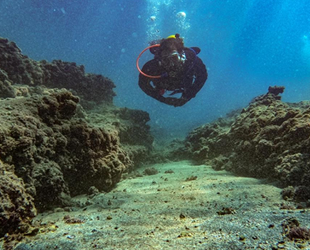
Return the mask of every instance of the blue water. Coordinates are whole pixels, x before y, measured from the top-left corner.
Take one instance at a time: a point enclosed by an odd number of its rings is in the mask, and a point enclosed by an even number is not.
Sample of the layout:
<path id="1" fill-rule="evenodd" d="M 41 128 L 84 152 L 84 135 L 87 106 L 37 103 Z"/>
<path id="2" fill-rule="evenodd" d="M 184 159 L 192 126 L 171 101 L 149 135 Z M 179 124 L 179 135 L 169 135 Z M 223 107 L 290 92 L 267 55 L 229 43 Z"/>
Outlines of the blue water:
<path id="1" fill-rule="evenodd" d="M 158 135 L 173 137 L 183 135 L 193 128 L 222 116 L 234 109 L 246 106 L 253 97 L 266 93 L 269 85 L 284 85 L 286 89 L 282 97 L 284 101 L 295 102 L 309 99 L 310 85 L 310 2 L 306 0 L 241 0 L 237 1 L 227 0 L 134 0 L 53 0 L 45 1 L 23 0 L 0 0 L 0 36 L 15 41 L 25 54 L 36 60 L 48 60 L 59 59 L 85 65 L 86 71 L 105 75 L 115 82 L 117 95 L 114 101 L 115 105 L 144 110 L 150 113 L 151 119 L 150 125 Z M 209 77 L 205 85 L 195 98 L 182 107 L 176 108 L 161 103 L 151 98 L 138 88 L 138 73 L 135 67 L 136 57 L 148 44 L 153 39 L 164 37 L 179 32 L 184 39 L 186 46 L 197 46 L 201 48 L 200 57 L 208 67 Z M 144 53 L 140 65 L 152 58 L 150 53 Z M 184 12 L 187 17 L 181 16 L 178 12 Z"/>

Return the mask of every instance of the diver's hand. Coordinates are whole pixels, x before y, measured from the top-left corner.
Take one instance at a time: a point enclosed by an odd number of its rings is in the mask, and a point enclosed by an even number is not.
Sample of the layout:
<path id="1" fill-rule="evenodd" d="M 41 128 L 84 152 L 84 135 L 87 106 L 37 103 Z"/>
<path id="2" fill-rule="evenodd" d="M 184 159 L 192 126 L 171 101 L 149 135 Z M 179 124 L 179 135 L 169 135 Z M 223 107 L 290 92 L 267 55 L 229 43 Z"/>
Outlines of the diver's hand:
<path id="1" fill-rule="evenodd" d="M 182 97 L 180 98 L 166 97 L 168 98 L 163 98 L 165 99 L 161 101 L 169 105 L 176 107 L 183 106 L 187 101 L 188 103 L 189 99 L 183 98 Z"/>

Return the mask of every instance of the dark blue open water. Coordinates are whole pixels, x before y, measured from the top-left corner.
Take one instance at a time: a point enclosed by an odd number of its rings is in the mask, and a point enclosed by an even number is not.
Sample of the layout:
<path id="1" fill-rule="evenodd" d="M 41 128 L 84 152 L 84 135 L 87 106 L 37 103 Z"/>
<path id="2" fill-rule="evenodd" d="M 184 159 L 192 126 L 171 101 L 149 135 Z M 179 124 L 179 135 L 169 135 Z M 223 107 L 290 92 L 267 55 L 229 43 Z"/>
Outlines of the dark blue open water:
<path id="1" fill-rule="evenodd" d="M 85 65 L 86 71 L 105 75 L 113 80 L 117 86 L 115 104 L 136 109 L 142 109 L 150 113 L 152 126 L 159 134 L 172 136 L 183 135 L 190 129 L 224 115 L 231 110 L 245 106 L 253 97 L 265 93 L 270 85 L 284 85 L 286 89 L 282 100 L 293 102 L 309 99 L 310 85 L 310 2 L 306 0 L 241 0 L 237 1 L 227 0 L 77 0 L 51 0 L 47 1 L 31 0 L 0 0 L 0 36 L 15 41 L 25 54 L 36 60 L 48 60 L 59 59 Z M 209 80 L 197 96 L 183 107 L 175 108 L 158 102 L 141 91 L 138 86 L 138 73 L 135 67 L 136 56 L 148 45 L 149 40 L 168 36 L 179 32 L 184 39 L 186 46 L 199 46 L 201 50 L 200 56 L 209 69 Z M 152 56 L 146 52 L 141 60 L 141 65 Z M 183 11 L 187 16 L 177 14 Z"/>

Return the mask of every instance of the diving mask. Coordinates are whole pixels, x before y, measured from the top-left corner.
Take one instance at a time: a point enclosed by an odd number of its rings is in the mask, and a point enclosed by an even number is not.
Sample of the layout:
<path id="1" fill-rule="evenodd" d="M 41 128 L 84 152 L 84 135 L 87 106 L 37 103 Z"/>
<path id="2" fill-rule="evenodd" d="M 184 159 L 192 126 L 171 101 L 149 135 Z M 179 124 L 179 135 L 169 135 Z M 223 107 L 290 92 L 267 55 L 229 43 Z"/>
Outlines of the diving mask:
<path id="1" fill-rule="evenodd" d="M 170 53 L 171 54 L 165 55 L 163 55 L 160 61 L 163 67 L 166 68 L 177 68 L 182 67 L 186 60 L 186 56 L 184 52 L 185 51 L 179 52 L 175 50 Z"/>

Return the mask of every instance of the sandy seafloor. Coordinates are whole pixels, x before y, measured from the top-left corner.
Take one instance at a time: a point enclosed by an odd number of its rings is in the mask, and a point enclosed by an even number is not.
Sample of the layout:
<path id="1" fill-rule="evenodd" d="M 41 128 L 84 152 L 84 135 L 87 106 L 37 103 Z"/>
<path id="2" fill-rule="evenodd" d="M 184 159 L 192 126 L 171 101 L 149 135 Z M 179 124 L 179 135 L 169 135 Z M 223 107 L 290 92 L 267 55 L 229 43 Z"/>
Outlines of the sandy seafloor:
<path id="1" fill-rule="evenodd" d="M 36 225 L 41 225 L 40 233 L 34 236 L 25 238 L 23 242 L 17 246 L 17 250 L 34 249 L 68 249 L 72 250 L 107 249 L 310 249 L 309 242 L 298 241 L 294 242 L 285 237 L 281 224 L 285 220 L 295 216 L 303 227 L 310 227 L 310 211 L 303 209 L 281 209 L 281 203 L 294 206 L 283 200 L 280 194 L 281 190 L 265 180 L 235 176 L 225 171 L 215 171 L 210 166 L 202 165 L 193 165 L 187 161 L 151 165 L 160 172 L 155 175 L 145 175 L 141 177 L 128 177 L 119 183 L 115 189 L 109 193 L 101 193 L 93 197 L 83 196 L 74 198 L 80 203 L 80 207 L 68 212 L 62 209 L 58 209 L 54 212 L 39 214 L 35 220 Z M 224 207 L 232 213 L 221 215 Z M 71 224 L 64 221 L 70 219 L 79 223 Z M 197 176 L 195 180 L 186 181 L 187 178 Z M 164 173 L 168 170 L 174 173 Z M 144 172 L 142 167 L 139 172 Z"/>

